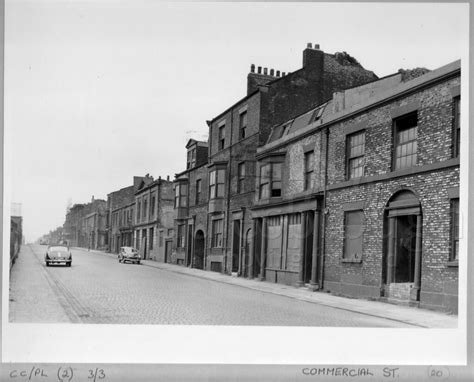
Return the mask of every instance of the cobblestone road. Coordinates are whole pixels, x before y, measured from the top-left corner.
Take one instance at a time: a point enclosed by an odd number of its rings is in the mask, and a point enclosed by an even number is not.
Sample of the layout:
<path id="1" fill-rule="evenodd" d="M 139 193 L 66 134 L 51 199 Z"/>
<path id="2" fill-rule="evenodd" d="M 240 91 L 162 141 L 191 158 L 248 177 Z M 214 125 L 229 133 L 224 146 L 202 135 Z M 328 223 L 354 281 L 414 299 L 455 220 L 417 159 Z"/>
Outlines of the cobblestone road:
<path id="1" fill-rule="evenodd" d="M 10 322 L 62 322 L 136 324 L 219 325 L 323 326 L 372 327 L 411 327 L 402 323 L 297 300 L 290 298 L 172 272 L 142 265 L 124 264 L 109 256 L 73 248 L 73 267 L 45 267 L 43 259 L 46 246 L 33 245 L 24 247 L 19 260 L 12 271 L 10 286 Z"/>

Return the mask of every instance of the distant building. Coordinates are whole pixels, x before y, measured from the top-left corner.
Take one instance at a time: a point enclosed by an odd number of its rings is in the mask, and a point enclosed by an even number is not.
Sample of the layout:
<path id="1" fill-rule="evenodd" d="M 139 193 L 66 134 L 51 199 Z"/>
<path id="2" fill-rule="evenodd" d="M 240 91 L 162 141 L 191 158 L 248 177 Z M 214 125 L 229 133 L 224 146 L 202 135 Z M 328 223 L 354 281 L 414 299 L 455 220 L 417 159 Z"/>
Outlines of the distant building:
<path id="1" fill-rule="evenodd" d="M 140 252 L 143 259 L 149 259 L 164 262 L 165 258 L 165 248 L 163 244 L 163 237 L 173 226 L 173 184 L 169 179 L 165 180 L 160 178 L 154 181 L 152 177 L 147 177 L 147 179 L 142 180 L 135 193 L 135 212 L 133 230 L 134 228 L 134 245 Z"/>
<path id="2" fill-rule="evenodd" d="M 23 219 L 21 213 L 21 204 L 17 203 L 12 203 L 11 209 L 10 230 L 10 271 L 14 264 L 19 254 L 20 249 L 22 244 L 24 244 L 23 239 L 23 229 L 22 231 Z"/>
<path id="3" fill-rule="evenodd" d="M 132 185 L 110 193 L 107 196 L 107 225 L 109 248 L 110 252 L 118 253 L 121 246 L 133 246 L 133 217 L 135 201 L 135 193 L 143 181 L 151 182 L 148 177 L 134 176 Z"/>
<path id="4" fill-rule="evenodd" d="M 69 246 L 76 247 L 74 246 L 93 249 L 107 249 L 108 245 L 108 234 L 106 225 L 107 219 L 107 214 L 106 201 L 92 197 L 91 202 L 86 204 L 76 204 L 71 207 L 67 213 L 62 236 L 68 242 Z"/>

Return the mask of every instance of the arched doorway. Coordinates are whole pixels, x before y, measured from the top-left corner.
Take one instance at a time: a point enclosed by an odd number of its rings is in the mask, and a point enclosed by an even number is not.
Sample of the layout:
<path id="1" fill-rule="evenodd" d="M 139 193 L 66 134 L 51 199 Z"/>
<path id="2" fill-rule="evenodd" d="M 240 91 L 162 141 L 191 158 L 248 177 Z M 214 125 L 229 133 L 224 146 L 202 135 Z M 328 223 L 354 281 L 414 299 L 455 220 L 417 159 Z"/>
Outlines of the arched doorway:
<path id="1" fill-rule="evenodd" d="M 195 237 L 194 254 L 194 258 L 193 267 L 199 269 L 203 269 L 204 261 L 204 247 L 205 241 L 204 234 L 202 230 L 198 230 L 196 233 Z"/>
<path id="2" fill-rule="evenodd" d="M 393 299 L 407 301 L 419 301 L 421 278 L 421 258 L 422 212 L 420 203 L 416 195 L 411 190 L 403 190 L 394 194 L 386 205 L 384 217 L 384 235 L 385 241 L 384 245 L 383 270 L 384 296 Z"/>

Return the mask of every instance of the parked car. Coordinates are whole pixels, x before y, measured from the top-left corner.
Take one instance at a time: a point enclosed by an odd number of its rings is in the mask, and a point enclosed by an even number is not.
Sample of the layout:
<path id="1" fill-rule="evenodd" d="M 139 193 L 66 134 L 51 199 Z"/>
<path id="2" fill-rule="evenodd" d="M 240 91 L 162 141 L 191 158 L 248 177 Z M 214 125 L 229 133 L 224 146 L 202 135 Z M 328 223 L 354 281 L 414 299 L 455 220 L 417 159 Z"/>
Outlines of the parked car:
<path id="1" fill-rule="evenodd" d="M 125 263 L 126 261 L 133 262 L 139 264 L 140 264 L 141 258 L 140 254 L 139 254 L 138 250 L 132 247 L 121 247 L 120 250 L 118 257 L 119 262 L 121 262 Z"/>
<path id="2" fill-rule="evenodd" d="M 72 255 L 69 248 L 63 245 L 49 245 L 46 252 L 45 257 L 45 262 L 47 267 L 53 264 L 63 264 L 70 267 L 72 263 Z"/>

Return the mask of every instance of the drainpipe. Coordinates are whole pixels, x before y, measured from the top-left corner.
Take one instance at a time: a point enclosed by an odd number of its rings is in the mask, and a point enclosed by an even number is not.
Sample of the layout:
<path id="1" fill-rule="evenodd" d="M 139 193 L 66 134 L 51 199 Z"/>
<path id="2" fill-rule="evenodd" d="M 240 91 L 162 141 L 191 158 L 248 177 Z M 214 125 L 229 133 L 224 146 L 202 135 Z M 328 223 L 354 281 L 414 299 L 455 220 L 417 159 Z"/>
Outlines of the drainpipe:
<path id="1" fill-rule="evenodd" d="M 322 217 L 322 229 L 321 246 L 320 265 L 319 286 L 320 291 L 323 289 L 324 269 L 325 255 L 326 221 L 327 217 L 326 216 L 326 199 L 327 189 L 328 167 L 328 152 L 329 130 L 326 126 L 325 133 L 325 168 L 323 196 Z"/>

